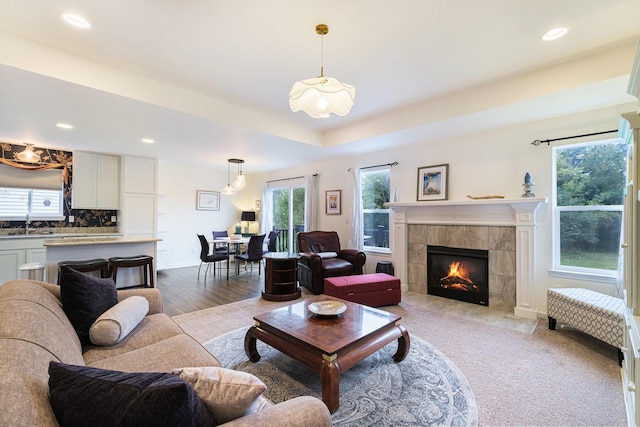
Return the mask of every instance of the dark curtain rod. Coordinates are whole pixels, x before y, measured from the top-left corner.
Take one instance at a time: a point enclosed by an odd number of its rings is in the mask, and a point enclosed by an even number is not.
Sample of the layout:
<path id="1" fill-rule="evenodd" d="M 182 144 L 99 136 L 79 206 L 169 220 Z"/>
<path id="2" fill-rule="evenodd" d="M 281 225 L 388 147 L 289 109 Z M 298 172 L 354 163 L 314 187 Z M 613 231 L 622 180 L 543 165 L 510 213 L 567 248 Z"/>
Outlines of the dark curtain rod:
<path id="1" fill-rule="evenodd" d="M 550 142 L 563 140 L 577 138 L 597 135 L 618 132 L 617 128 L 616 130 L 612 130 L 592 133 L 579 135 L 571 136 L 560 138 L 551 139 L 543 140 L 534 140 L 531 144 L 535 146 L 538 146 L 543 143 L 547 143 L 547 145 L 550 145 Z"/>
<path id="2" fill-rule="evenodd" d="M 292 180 L 297 179 L 305 178 L 305 176 L 297 176 L 295 177 L 286 178 L 267 181 L 267 183 L 271 183 L 275 182 Z M 319 175 L 316 173 L 311 176 L 316 177 Z"/>
<path id="3" fill-rule="evenodd" d="M 392 163 L 368 166 L 359 168 L 360 170 L 364 169 L 368 169 L 373 168 L 385 166 L 390 166 L 392 167 L 398 165 L 398 162 L 396 161 Z M 350 171 L 353 169 L 349 168 L 348 171 Z"/>

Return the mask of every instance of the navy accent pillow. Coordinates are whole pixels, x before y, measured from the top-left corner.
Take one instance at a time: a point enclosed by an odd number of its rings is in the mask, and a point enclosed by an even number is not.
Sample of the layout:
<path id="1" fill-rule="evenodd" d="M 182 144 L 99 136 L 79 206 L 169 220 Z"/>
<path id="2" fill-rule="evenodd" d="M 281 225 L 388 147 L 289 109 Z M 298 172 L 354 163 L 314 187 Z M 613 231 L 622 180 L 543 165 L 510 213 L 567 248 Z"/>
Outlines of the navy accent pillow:
<path id="1" fill-rule="evenodd" d="M 83 366 L 70 365 L 51 361 L 49 365 L 49 388 L 51 405 L 57 419 L 61 426 L 79 426 L 106 427 L 121 426 L 142 427 L 146 426 L 161 427 L 184 427 L 214 425 L 211 416 L 193 388 L 178 376 L 167 373 L 127 373 Z"/>
<path id="2" fill-rule="evenodd" d="M 60 290 L 63 310 L 68 317 L 83 345 L 90 344 L 89 329 L 98 317 L 118 302 L 117 290 L 113 278 L 97 278 L 77 271 L 64 265 L 61 269 Z"/>

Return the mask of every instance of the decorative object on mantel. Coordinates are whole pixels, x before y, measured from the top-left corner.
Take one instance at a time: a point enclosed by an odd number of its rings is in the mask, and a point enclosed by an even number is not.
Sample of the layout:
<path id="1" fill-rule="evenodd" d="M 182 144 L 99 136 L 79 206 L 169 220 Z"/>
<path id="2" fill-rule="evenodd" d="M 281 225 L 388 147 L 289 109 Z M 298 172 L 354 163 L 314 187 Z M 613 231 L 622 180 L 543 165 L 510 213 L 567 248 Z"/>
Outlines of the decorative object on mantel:
<path id="1" fill-rule="evenodd" d="M 492 199 L 502 199 L 506 196 L 498 195 L 493 195 L 479 196 L 475 196 L 467 195 L 468 198 L 473 200 Z"/>
<path id="2" fill-rule="evenodd" d="M 448 184 L 448 164 L 443 164 L 441 165 L 427 166 L 418 168 L 417 197 L 417 201 L 440 200 L 447 200 L 448 196 L 447 192 Z"/>
<path id="3" fill-rule="evenodd" d="M 323 57 L 323 47 L 324 37 L 328 32 L 328 26 L 324 24 L 318 24 L 316 27 L 316 33 L 322 36 L 322 58 L 320 72 L 320 76 L 296 82 L 293 86 L 290 92 L 289 97 L 290 108 L 294 112 L 301 110 L 305 111 L 308 115 L 314 118 L 327 118 L 332 113 L 341 116 L 348 114 L 354 103 L 355 92 L 355 88 L 349 84 L 342 83 L 334 78 L 324 76 Z"/>
<path id="4" fill-rule="evenodd" d="M 523 187 L 525 191 L 525 193 L 521 196 L 527 198 L 535 197 L 535 195 L 532 191 L 535 185 L 532 181 L 529 172 L 526 172 L 524 179 Z"/>

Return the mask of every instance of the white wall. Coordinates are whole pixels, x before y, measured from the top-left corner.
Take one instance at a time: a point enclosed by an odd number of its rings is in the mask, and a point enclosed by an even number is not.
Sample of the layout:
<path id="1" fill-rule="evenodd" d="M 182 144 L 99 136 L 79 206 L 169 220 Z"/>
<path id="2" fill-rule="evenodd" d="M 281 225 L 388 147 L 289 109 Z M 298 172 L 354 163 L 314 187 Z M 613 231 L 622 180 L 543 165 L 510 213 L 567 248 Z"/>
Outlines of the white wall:
<path id="1" fill-rule="evenodd" d="M 158 246 L 163 250 L 158 255 L 160 268 L 172 268 L 199 264 L 200 245 L 196 235 L 204 234 L 208 239 L 212 238 L 212 231 L 226 229 L 232 231 L 240 216 L 241 210 L 253 210 L 255 201 L 259 196 L 255 197 L 251 186 L 234 196 L 221 196 L 221 206 L 219 211 L 196 210 L 196 190 L 219 191 L 227 184 L 227 172 L 214 170 L 165 160 L 158 160 L 158 210 L 159 214 L 158 223 L 159 236 L 164 240 Z M 257 229 L 257 222 L 251 229 Z"/>

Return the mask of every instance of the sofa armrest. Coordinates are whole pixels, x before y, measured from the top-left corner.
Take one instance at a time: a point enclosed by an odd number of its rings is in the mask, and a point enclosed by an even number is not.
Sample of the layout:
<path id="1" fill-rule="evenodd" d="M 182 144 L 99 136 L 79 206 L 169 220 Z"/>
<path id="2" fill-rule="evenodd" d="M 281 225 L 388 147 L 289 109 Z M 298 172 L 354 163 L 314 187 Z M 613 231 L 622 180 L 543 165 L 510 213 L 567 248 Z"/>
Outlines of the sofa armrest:
<path id="1" fill-rule="evenodd" d="M 290 427 L 330 427 L 332 424 L 331 415 L 325 404 L 319 399 L 309 396 L 301 396 L 267 407 L 260 411 L 223 424 L 224 427 L 246 427 L 267 426 Z"/>
<path id="2" fill-rule="evenodd" d="M 118 301 L 121 301 L 129 297 L 134 296 L 141 296 L 147 299 L 149 303 L 149 310 L 148 315 L 158 313 L 162 313 L 163 309 L 163 302 L 161 292 L 156 288 L 136 288 L 132 289 L 128 289 L 118 290 Z"/>

